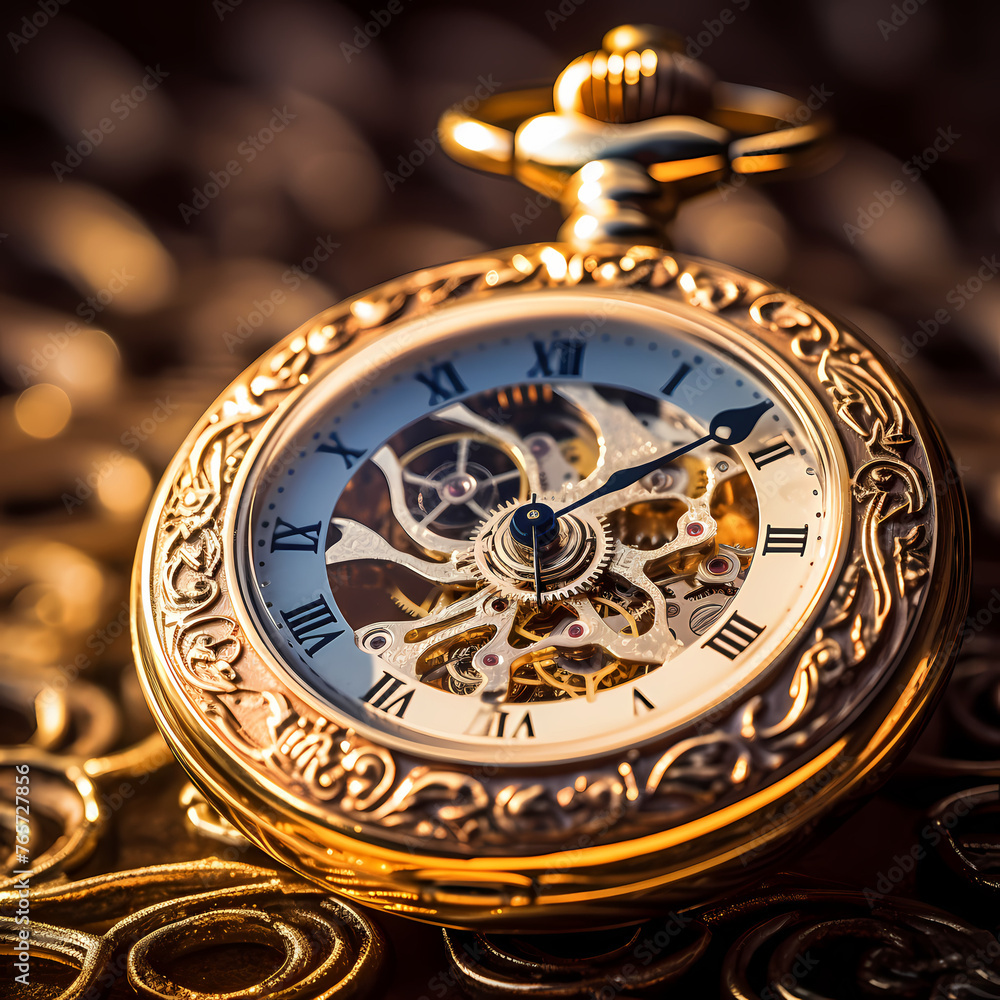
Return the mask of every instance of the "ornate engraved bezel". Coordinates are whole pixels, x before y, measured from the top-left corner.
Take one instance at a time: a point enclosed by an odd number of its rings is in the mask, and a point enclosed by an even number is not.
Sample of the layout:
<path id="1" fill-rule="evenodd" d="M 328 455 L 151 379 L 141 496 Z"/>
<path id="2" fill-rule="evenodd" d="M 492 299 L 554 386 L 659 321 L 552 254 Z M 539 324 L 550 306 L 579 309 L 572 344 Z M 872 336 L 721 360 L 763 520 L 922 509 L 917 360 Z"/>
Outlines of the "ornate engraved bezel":
<path id="1" fill-rule="evenodd" d="M 861 335 L 784 291 L 726 266 L 652 248 L 611 245 L 582 252 L 541 243 L 493 253 L 407 275 L 328 309 L 272 348 L 219 397 L 189 436 L 163 479 L 147 520 L 133 578 L 133 633 L 139 673 L 149 703 L 172 749 L 209 798 L 252 840 L 295 869 L 371 905 L 442 923 L 524 928 L 556 916 L 564 923 L 617 923 L 649 912 L 655 900 L 689 901 L 749 878 L 791 840 L 878 778 L 916 731 L 946 679 L 967 597 L 967 525 L 961 488 L 939 436 L 907 386 Z M 693 317 L 707 315 L 796 375 L 834 430 L 850 471 L 846 551 L 825 605 L 767 673 L 767 684 L 739 694 L 700 719 L 636 750 L 548 767 L 450 764 L 381 745 L 330 711 L 320 715 L 255 650 L 263 641 L 242 631 L 234 611 L 223 551 L 231 542 L 222 528 L 241 466 L 264 427 L 273 427 L 308 382 L 361 346 L 384 337 L 387 353 L 406 348 L 390 336 L 400 326 L 472 298 L 574 288 L 662 297 Z"/>

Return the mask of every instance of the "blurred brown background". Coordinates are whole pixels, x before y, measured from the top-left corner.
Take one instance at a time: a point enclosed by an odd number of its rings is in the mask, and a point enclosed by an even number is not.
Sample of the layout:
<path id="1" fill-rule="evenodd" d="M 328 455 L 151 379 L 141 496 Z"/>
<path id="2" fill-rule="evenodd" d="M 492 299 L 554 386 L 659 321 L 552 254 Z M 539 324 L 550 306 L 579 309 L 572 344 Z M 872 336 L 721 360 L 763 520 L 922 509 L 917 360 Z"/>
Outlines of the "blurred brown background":
<path id="1" fill-rule="evenodd" d="M 565 0 L 466 5 L 400 0 L 349 4 L 300 0 L 202 0 L 160 5 L 16 0 L 0 13 L 0 84 L 0 669 L 4 744 L 39 739 L 36 694 L 47 683 L 71 700 L 64 724 L 49 745 L 86 754 L 128 744 L 150 729 L 128 662 L 126 585 L 139 526 L 155 482 L 188 428 L 218 391 L 269 344 L 334 300 L 406 271 L 491 247 L 553 238 L 558 212 L 510 181 L 476 175 L 448 161 L 434 140 L 438 113 L 482 88 L 504 89 L 551 80 L 572 57 L 598 46 L 604 30 L 623 21 L 663 23 L 722 78 L 810 97 L 838 120 L 842 141 L 836 165 L 817 177 L 716 192 L 684 207 L 673 231 L 677 247 L 749 269 L 859 323 L 887 349 L 923 393 L 949 440 L 973 507 L 976 567 L 962 682 L 939 714 L 917 762 L 827 844 L 800 861 L 799 870 L 863 888 L 908 844 L 924 812 L 940 794 L 997 776 L 996 615 L 1000 607 L 1000 261 L 998 5 L 937 0 L 826 0 L 784 4 L 754 0 L 699 0 L 685 3 Z M 164 838 L 127 807 L 82 874 L 164 860 Z M 435 932 L 387 922 L 418 986 L 394 986 L 399 996 L 420 996 L 441 958 Z M 170 858 L 199 857 L 211 851 L 177 816 Z M 182 779 L 177 773 L 149 801 L 171 816 Z M 941 901 L 908 874 L 894 891 Z"/>

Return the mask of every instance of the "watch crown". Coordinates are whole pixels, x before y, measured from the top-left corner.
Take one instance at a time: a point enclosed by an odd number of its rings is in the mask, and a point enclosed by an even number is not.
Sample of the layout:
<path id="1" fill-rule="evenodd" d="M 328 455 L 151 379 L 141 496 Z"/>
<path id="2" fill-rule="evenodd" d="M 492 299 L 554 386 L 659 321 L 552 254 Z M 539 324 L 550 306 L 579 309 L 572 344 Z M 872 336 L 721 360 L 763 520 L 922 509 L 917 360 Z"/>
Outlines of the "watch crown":
<path id="1" fill-rule="evenodd" d="M 705 65 L 687 57 L 680 50 L 680 38 L 673 33 L 651 25 L 622 25 L 606 33 L 601 48 L 574 59 L 557 78 L 553 94 L 554 109 L 558 112 L 576 112 L 607 123 L 630 123 L 668 115 L 687 115 L 704 119 L 711 110 L 714 75 Z"/>
<path id="2" fill-rule="evenodd" d="M 814 108 L 784 94 L 718 81 L 706 66 L 684 55 L 678 35 L 652 26 L 621 25 L 605 34 L 601 48 L 574 59 L 560 74 L 554 85 L 489 95 L 471 111 L 459 104 L 446 111 L 440 121 L 441 146 L 457 161 L 490 172 L 509 175 L 559 204 L 566 218 L 559 239 L 582 249 L 610 241 L 665 243 L 665 228 L 681 201 L 726 182 L 741 185 L 750 179 L 766 179 L 825 158 L 829 121 Z"/>

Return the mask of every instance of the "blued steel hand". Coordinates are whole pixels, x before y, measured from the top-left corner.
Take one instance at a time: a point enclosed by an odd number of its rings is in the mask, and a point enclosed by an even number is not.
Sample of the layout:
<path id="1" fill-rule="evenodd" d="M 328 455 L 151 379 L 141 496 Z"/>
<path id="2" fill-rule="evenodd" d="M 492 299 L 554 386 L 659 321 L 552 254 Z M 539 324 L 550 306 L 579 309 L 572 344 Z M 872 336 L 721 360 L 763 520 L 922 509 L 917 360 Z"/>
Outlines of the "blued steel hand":
<path id="1" fill-rule="evenodd" d="M 752 406 L 721 411 L 711 421 L 708 434 L 684 445 L 671 452 L 634 467 L 615 471 L 602 485 L 583 497 L 556 512 L 557 516 L 562 516 L 594 500 L 627 487 L 672 461 L 713 440 L 721 444 L 739 444 L 751 434 L 761 415 L 773 406 L 772 402 L 764 401 Z"/>
<path id="2" fill-rule="evenodd" d="M 532 542 L 533 556 L 534 578 L 537 604 L 540 608 L 542 601 L 541 572 L 541 567 L 540 556 L 537 533 L 537 527 L 532 526 Z"/>

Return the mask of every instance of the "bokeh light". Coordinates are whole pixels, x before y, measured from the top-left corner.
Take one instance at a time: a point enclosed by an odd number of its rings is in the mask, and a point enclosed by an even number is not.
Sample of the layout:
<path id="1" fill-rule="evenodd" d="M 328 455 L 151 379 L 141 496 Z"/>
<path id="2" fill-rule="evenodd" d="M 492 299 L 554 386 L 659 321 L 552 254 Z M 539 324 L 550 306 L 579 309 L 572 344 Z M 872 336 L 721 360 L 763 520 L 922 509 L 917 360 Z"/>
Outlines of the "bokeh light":
<path id="1" fill-rule="evenodd" d="M 18 424 L 25 433 L 35 438 L 46 439 L 57 435 L 68 425 L 72 412 L 72 406 L 69 397 L 63 389 L 49 383 L 42 383 L 25 389 L 18 398 L 15 405 L 15 414 Z"/>

